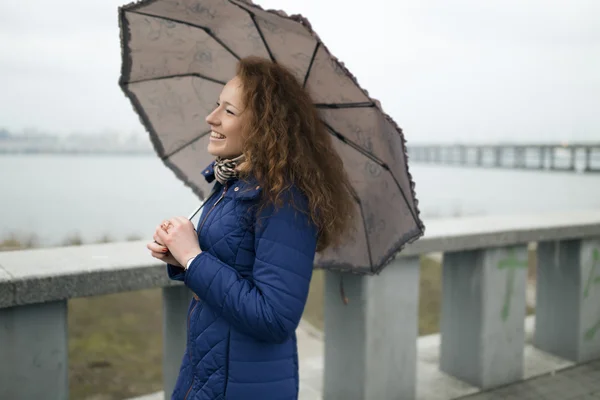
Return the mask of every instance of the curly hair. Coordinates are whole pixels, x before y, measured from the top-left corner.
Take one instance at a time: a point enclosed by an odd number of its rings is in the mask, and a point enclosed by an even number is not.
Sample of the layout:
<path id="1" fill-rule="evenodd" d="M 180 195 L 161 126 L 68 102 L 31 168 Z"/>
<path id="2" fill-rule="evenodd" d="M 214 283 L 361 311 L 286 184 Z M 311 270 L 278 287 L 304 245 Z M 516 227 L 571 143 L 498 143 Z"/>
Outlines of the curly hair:
<path id="1" fill-rule="evenodd" d="M 277 63 L 258 57 L 248 57 L 240 60 L 237 67 L 237 75 L 242 84 L 242 97 L 247 109 L 251 110 L 245 131 L 246 137 L 244 148 L 245 162 L 238 167 L 242 176 L 250 174 L 265 188 L 261 208 L 270 202 L 280 207 L 282 193 L 292 184 L 299 188 L 307 197 L 310 217 L 318 230 L 317 252 L 332 246 L 340 244 L 353 225 L 355 207 L 349 180 L 340 157 L 333 147 L 331 136 L 326 130 L 309 94 L 290 71 Z"/>

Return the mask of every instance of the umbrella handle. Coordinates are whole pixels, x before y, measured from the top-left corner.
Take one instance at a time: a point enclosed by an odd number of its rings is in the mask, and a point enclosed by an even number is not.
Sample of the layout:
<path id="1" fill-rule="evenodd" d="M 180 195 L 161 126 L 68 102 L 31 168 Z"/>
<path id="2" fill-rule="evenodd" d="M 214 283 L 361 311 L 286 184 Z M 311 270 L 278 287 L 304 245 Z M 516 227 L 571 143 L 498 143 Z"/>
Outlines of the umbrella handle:
<path id="1" fill-rule="evenodd" d="M 206 202 L 205 200 L 204 202 L 199 205 L 196 209 L 188 218 L 191 221 L 194 217 L 203 207 Z"/>
<path id="2" fill-rule="evenodd" d="M 192 220 L 195 215 L 202 209 L 209 199 L 211 199 L 217 192 L 217 185 L 215 184 L 212 189 L 210 194 L 209 195 L 195 210 L 188 218 L 190 220 Z"/>

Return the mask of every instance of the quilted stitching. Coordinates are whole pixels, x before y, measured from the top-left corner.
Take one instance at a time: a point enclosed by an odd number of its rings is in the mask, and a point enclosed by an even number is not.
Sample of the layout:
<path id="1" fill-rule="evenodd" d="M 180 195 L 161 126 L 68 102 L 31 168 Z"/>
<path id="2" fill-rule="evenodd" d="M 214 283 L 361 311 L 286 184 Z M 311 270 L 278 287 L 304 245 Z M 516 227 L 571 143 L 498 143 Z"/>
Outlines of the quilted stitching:
<path id="1" fill-rule="evenodd" d="M 200 218 L 204 223 L 198 236 L 203 253 L 193 261 L 186 273 L 169 266 L 168 273 L 171 279 L 181 280 L 201 298 L 202 305 L 193 312 L 190 319 L 188 350 L 192 358 L 184 357 L 172 399 L 183 399 L 192 385 L 188 400 L 246 399 L 257 398 L 268 400 L 297 398 L 299 383 L 295 331 L 306 301 L 316 246 L 316 231 L 303 214 L 285 206 L 257 225 L 252 211 L 257 204 L 259 192 L 253 182 L 230 181 L 225 197 L 208 213 L 222 193 L 217 193 L 207 204 Z M 306 198 L 294 189 L 289 194 L 297 206 L 306 207 Z M 273 214 L 272 208 L 263 215 Z"/>

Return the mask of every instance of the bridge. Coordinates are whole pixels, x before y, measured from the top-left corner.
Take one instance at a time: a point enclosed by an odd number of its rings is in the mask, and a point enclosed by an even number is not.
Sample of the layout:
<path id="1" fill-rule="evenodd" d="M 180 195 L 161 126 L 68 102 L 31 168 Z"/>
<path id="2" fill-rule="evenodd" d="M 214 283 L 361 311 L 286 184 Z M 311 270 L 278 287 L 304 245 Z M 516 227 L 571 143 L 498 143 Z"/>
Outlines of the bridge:
<path id="1" fill-rule="evenodd" d="M 422 163 L 476 167 L 501 168 L 558 171 L 581 172 L 587 173 L 594 172 L 600 172 L 600 143 L 507 143 L 503 144 L 423 144 L 409 145 L 408 150 L 411 161 Z"/>
<path id="2" fill-rule="evenodd" d="M 377 277 L 326 272 L 324 293 L 325 331 L 310 334 L 302 325 L 298 328 L 301 400 L 332 399 L 367 400 L 376 399 L 431 400 L 508 398 L 583 399 L 600 397 L 600 210 L 507 217 L 475 217 L 429 221 L 425 237 L 405 248 Z M 186 309 L 192 293 L 180 283 L 168 280 L 163 263 L 152 261 L 144 241 L 0 252 L 0 399 L 69 399 L 67 313 L 69 299 L 152 288 L 162 288 L 163 316 L 163 373 L 164 391 L 148 394 L 147 399 L 168 398 L 176 378 L 186 339 Z M 439 334 L 418 337 L 418 318 L 420 257 L 431 253 L 442 254 L 442 313 Z M 526 315 L 526 293 L 529 250 L 537 248 L 535 315 Z M 339 285 L 343 276 L 348 305 L 340 300 Z"/>

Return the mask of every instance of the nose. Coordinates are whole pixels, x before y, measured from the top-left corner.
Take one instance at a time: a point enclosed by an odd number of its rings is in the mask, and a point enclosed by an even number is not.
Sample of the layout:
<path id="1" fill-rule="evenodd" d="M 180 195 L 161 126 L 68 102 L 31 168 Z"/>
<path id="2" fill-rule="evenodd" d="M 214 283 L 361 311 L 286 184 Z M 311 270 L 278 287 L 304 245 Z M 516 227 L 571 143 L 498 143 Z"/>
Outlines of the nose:
<path id="1" fill-rule="evenodd" d="M 213 110 L 205 119 L 208 124 L 212 126 L 217 126 L 221 123 L 220 122 L 218 118 L 217 113 L 218 108 L 214 110 Z"/>

